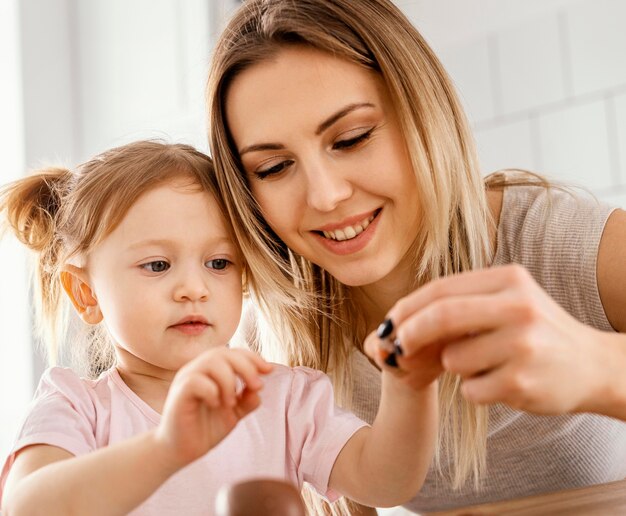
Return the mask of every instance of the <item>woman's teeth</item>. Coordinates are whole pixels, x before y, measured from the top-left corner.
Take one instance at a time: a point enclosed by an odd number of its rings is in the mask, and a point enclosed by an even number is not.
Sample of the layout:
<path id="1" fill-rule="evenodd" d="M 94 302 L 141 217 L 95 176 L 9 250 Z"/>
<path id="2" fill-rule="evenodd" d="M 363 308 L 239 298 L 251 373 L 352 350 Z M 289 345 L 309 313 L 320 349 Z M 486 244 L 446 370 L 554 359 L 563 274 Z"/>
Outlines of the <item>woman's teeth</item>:
<path id="1" fill-rule="evenodd" d="M 323 231 L 323 235 L 327 238 L 332 239 L 337 241 L 341 241 L 348 240 L 354 238 L 365 230 L 376 216 L 373 214 L 368 217 L 364 219 L 356 224 L 332 231 Z"/>

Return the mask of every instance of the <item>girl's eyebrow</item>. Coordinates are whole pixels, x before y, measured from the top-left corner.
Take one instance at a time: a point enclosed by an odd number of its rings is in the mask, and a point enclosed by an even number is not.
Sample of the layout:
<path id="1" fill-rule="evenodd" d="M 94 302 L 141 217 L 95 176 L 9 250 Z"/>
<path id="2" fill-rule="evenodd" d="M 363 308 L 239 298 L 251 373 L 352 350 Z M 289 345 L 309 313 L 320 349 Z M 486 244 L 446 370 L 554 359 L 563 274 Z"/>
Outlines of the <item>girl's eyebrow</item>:
<path id="1" fill-rule="evenodd" d="M 375 108 L 375 105 L 369 102 L 362 102 L 350 104 L 336 112 L 320 123 L 315 131 L 315 135 L 317 136 L 330 127 L 342 118 L 346 116 L 350 113 L 358 109 L 365 108 Z M 265 143 L 263 144 L 255 144 L 247 146 L 239 150 L 239 157 L 246 153 L 267 150 L 281 150 L 285 148 L 281 143 Z"/>
<path id="2" fill-rule="evenodd" d="M 136 241 L 129 245 L 126 249 L 131 250 L 150 246 L 159 247 L 165 247 L 177 244 L 176 240 L 166 239 L 146 239 L 144 240 Z M 211 238 L 209 242 L 212 245 L 216 245 L 227 244 L 232 246 L 236 248 L 230 238 L 223 236 L 216 236 L 218 237 Z"/>

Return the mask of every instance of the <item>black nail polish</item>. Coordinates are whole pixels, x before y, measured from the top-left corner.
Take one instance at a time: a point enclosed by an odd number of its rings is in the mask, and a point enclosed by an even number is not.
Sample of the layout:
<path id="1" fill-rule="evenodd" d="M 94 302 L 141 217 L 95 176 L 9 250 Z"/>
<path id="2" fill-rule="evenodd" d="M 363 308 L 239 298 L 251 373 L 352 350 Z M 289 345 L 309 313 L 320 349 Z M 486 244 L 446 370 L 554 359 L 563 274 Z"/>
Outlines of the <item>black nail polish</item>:
<path id="1" fill-rule="evenodd" d="M 402 356 L 403 354 L 403 350 L 401 346 L 400 340 L 397 338 L 396 338 L 393 343 L 394 349 L 395 354 Z"/>
<path id="2" fill-rule="evenodd" d="M 385 362 L 388 366 L 396 368 L 398 367 L 397 361 L 395 353 L 391 353 L 385 358 Z"/>
<path id="3" fill-rule="evenodd" d="M 394 327 L 393 328 L 393 323 L 391 319 L 387 319 L 380 324 L 377 330 L 377 336 L 381 339 L 383 339 L 389 336 L 393 331 Z"/>

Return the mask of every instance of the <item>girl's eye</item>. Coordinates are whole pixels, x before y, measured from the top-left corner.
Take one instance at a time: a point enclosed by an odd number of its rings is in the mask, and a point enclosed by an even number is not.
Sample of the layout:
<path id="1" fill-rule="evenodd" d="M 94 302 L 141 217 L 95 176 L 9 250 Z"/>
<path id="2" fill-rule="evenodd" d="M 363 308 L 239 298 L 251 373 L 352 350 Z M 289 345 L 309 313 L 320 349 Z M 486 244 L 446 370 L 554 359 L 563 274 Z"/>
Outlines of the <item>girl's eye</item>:
<path id="1" fill-rule="evenodd" d="M 265 179 L 271 176 L 277 175 L 284 170 L 289 166 L 295 162 L 292 160 L 285 160 L 271 167 L 264 169 L 258 170 L 255 175 L 260 179 Z"/>
<path id="2" fill-rule="evenodd" d="M 332 146 L 333 150 L 339 150 L 352 148 L 365 141 L 372 135 L 374 128 L 372 128 L 352 138 L 341 140 L 336 141 Z"/>
<path id="3" fill-rule="evenodd" d="M 157 273 L 164 272 L 170 268 L 170 264 L 165 261 L 161 260 L 157 260 L 141 265 L 141 269 L 142 268 L 150 272 Z"/>
<path id="4" fill-rule="evenodd" d="M 231 263 L 229 260 L 220 258 L 221 259 L 216 259 L 210 260 L 206 263 L 207 267 L 217 270 L 223 270 L 227 268 Z"/>

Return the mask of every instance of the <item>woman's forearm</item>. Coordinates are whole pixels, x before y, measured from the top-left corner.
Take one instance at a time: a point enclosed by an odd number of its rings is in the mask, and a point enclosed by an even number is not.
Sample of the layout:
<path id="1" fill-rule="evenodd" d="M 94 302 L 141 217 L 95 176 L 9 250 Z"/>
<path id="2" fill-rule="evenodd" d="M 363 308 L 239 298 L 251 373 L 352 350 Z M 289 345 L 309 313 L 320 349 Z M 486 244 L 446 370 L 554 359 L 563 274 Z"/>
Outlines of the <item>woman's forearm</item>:
<path id="1" fill-rule="evenodd" d="M 168 478 L 179 469 L 166 455 L 156 441 L 154 432 L 147 432 L 122 442 L 98 450 L 88 454 L 52 463 L 35 471 L 21 480 L 14 490 L 5 507 L 7 516 L 42 514 L 42 507 L 46 515 L 125 515 L 144 501 Z"/>
<path id="2" fill-rule="evenodd" d="M 585 405 L 581 407 L 581 411 L 592 412 L 626 421 L 626 376 L 624 372 L 626 368 L 626 334 L 621 333 L 601 332 L 602 338 L 599 342 L 594 342 L 594 347 L 597 352 L 596 368 L 597 389 L 590 389 L 590 395 Z"/>

